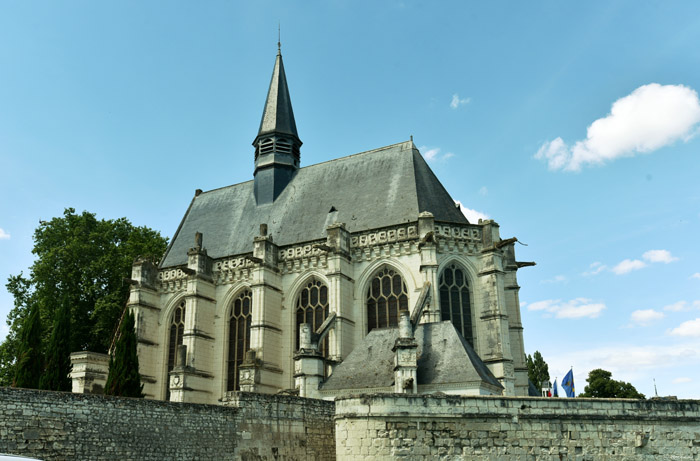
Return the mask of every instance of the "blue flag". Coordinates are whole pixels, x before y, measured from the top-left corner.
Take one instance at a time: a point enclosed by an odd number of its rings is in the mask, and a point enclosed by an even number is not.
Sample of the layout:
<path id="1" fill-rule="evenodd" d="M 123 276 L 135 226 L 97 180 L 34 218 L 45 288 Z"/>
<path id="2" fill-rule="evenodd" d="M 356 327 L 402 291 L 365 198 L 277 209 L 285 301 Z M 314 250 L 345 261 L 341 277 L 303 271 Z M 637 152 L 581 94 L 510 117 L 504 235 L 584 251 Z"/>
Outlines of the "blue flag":
<path id="1" fill-rule="evenodd" d="M 573 370 L 570 370 L 565 376 L 562 381 L 561 386 L 565 390 L 567 397 L 571 398 L 575 397 L 575 390 L 574 383 Z"/>
<path id="2" fill-rule="evenodd" d="M 554 382 L 553 389 L 553 397 L 558 397 L 558 389 L 556 377 Z"/>

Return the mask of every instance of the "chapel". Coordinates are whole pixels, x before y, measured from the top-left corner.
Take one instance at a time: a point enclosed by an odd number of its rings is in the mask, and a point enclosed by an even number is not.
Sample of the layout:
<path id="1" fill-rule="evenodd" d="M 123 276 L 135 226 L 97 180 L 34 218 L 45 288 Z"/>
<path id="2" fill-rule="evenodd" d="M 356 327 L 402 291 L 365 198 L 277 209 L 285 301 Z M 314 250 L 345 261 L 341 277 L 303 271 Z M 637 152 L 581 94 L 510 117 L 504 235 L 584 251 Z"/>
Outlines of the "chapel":
<path id="1" fill-rule="evenodd" d="M 534 264 L 515 261 L 515 238 L 501 239 L 496 221 L 468 222 L 411 140 L 308 166 L 301 166 L 302 141 L 297 130 L 281 53 L 278 49 L 259 129 L 252 146 L 253 178 L 249 181 L 208 191 L 196 190 L 161 262 L 139 261 L 134 263 L 128 307 L 135 315 L 141 378 L 146 398 L 196 403 L 218 403 L 228 392 L 291 393 L 328 400 L 343 394 L 367 392 L 480 395 L 529 395 L 516 272 L 521 267 Z M 74 391 L 90 393 L 89 357 L 74 356 Z"/>

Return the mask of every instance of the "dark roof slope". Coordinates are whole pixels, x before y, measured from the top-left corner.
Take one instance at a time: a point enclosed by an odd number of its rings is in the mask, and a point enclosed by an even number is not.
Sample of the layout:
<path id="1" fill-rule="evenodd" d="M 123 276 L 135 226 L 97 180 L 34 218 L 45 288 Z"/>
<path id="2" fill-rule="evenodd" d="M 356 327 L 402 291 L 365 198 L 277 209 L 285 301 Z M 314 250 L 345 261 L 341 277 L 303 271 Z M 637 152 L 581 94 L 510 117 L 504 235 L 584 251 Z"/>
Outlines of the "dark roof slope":
<path id="1" fill-rule="evenodd" d="M 417 377 L 418 385 L 441 385 L 482 382 L 499 388 L 503 387 L 477 355 L 473 349 L 457 331 L 450 321 L 436 323 L 422 324 L 418 325 L 415 332 L 418 360 Z M 392 349 L 398 336 L 398 328 L 372 330 L 341 364 L 335 367 L 333 373 L 322 386 L 321 390 L 341 390 L 383 388 L 392 386 L 394 382 L 394 353 Z"/>
<path id="2" fill-rule="evenodd" d="M 269 133 L 285 133 L 295 136 L 298 140 L 298 135 L 293 112 L 285 73 L 281 53 L 278 52 L 275 63 L 259 129 L 258 136 Z"/>
<path id="3" fill-rule="evenodd" d="M 433 173 L 414 144 L 409 141 L 299 169 L 282 194 L 271 204 L 257 205 L 253 193 L 253 181 L 205 192 L 194 198 L 160 266 L 167 267 L 185 264 L 187 260 L 186 251 L 193 246 L 196 231 L 203 233 L 203 243 L 210 257 L 218 258 L 252 252 L 253 238 L 259 234 L 259 224 L 266 223 L 276 245 L 286 245 L 325 238 L 325 227 L 329 211 L 333 207 L 338 211 L 334 221 L 345 223 L 349 232 L 356 232 L 395 225 L 416 220 L 421 211 L 430 211 L 438 221 L 468 223 Z"/>

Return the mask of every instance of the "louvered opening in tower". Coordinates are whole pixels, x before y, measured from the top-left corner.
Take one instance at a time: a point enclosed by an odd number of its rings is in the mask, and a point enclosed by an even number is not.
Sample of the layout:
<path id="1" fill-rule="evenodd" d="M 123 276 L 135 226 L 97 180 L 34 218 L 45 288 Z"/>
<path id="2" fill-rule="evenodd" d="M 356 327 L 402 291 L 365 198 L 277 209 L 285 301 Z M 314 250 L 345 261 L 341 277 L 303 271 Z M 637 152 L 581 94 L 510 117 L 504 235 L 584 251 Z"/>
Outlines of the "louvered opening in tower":
<path id="1" fill-rule="evenodd" d="M 273 152 L 274 150 L 274 144 L 273 140 L 269 139 L 260 142 L 259 145 L 260 155 L 268 154 Z"/>
<path id="2" fill-rule="evenodd" d="M 292 148 L 291 144 L 285 140 L 277 140 L 276 143 L 276 151 L 280 153 L 291 154 Z"/>

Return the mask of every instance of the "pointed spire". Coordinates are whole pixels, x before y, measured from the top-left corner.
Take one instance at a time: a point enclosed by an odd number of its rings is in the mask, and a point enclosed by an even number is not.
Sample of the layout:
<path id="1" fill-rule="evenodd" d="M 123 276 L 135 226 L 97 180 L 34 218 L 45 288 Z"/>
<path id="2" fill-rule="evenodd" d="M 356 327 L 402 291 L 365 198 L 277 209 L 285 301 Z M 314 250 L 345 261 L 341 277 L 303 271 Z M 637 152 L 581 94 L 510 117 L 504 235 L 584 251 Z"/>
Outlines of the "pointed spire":
<path id="1" fill-rule="evenodd" d="M 282 193 L 286 186 L 292 179 L 300 165 L 300 148 L 302 143 L 298 135 L 280 49 L 280 43 L 278 40 L 278 50 L 258 134 L 253 143 L 255 150 L 255 183 L 254 188 L 256 200 L 258 204 L 272 203 Z"/>
<path id="2" fill-rule="evenodd" d="M 258 134 L 258 138 L 263 135 L 273 133 L 279 133 L 291 135 L 298 139 L 298 135 L 292 107 L 281 53 L 278 47 L 278 52 L 275 63 Z"/>

